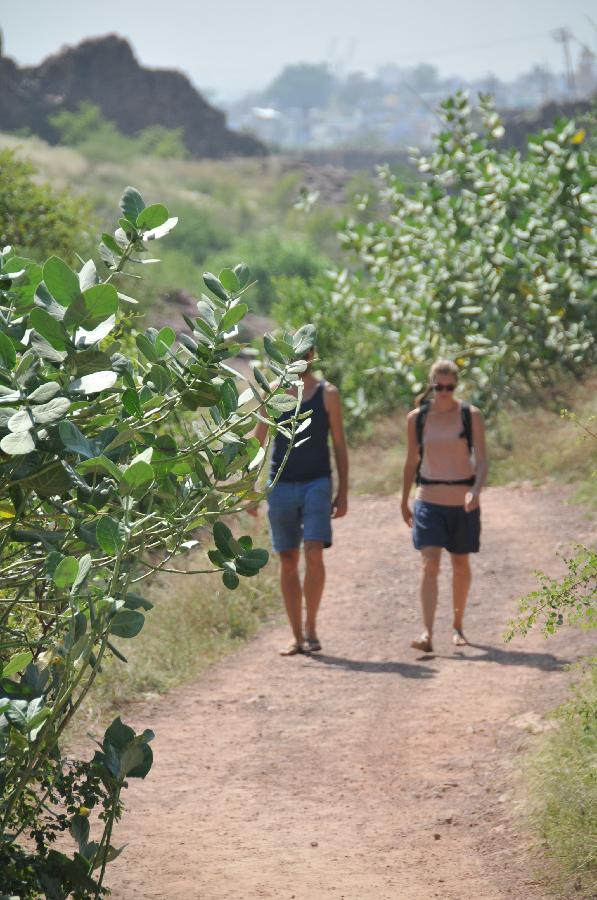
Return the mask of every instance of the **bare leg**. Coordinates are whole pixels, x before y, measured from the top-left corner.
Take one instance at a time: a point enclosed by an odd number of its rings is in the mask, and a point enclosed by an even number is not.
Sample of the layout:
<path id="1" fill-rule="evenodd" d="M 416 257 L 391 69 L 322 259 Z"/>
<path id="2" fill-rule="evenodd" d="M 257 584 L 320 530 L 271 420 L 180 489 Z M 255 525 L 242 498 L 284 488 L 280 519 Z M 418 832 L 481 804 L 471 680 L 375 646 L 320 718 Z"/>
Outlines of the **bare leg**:
<path id="1" fill-rule="evenodd" d="M 454 635 L 453 640 L 456 645 L 465 645 L 467 642 L 463 634 L 463 619 L 468 595 L 471 583 L 472 576 L 468 554 L 451 554 L 451 558 L 453 570 L 452 586 L 453 590 L 453 621 Z"/>
<path id="2" fill-rule="evenodd" d="M 297 644 L 302 645 L 303 641 L 302 618 L 302 594 L 298 568 L 299 562 L 299 548 L 280 552 L 281 569 L 280 574 L 281 588 L 289 621 Z"/>
<path id="3" fill-rule="evenodd" d="M 307 639 L 316 639 L 317 635 L 316 626 L 316 620 L 323 592 L 325 581 L 325 569 L 323 559 L 323 542 L 317 541 L 305 541 L 304 548 L 306 565 L 304 583 L 304 590 L 306 609 L 306 624 L 305 628 Z"/>
<path id="4" fill-rule="evenodd" d="M 420 592 L 424 626 L 424 631 L 419 640 L 411 642 L 412 647 L 422 650 L 431 650 L 433 630 L 438 596 L 438 576 L 440 567 L 441 547 L 429 546 L 421 549 L 422 564 L 423 568 Z"/>

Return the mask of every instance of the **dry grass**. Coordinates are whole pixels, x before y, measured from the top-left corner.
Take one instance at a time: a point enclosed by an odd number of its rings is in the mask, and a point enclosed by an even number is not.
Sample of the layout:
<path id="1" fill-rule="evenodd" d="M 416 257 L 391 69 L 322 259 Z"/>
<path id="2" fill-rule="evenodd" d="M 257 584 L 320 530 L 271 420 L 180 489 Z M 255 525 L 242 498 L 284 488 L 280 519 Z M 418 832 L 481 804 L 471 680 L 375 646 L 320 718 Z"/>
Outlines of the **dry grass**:
<path id="1" fill-rule="evenodd" d="M 404 423 L 406 412 L 398 414 L 394 413 L 390 416 L 377 420 L 373 425 L 367 438 L 360 438 L 350 452 L 350 491 L 358 495 L 365 494 L 392 494 L 400 491 L 402 482 L 402 471 L 406 448 Z"/>
<path id="2" fill-rule="evenodd" d="M 597 507 L 597 440 L 568 418 L 563 417 L 559 409 L 563 407 L 576 416 L 579 423 L 588 424 L 590 429 L 597 434 L 597 376 L 593 375 L 581 385 L 570 386 L 560 404 L 552 404 L 552 409 L 540 409 L 518 410 L 509 415 L 502 412 L 492 427 L 489 434 L 490 470 L 490 484 L 504 484 L 520 481 L 543 483 L 550 480 L 576 485 L 575 498 L 591 507 Z"/>
<path id="3" fill-rule="evenodd" d="M 175 200 L 205 204 L 211 199 L 218 206 L 241 198 L 250 205 L 263 205 L 264 199 L 273 194 L 288 164 L 279 158 L 244 158 L 220 160 L 205 159 L 185 160 L 144 157 L 118 162 L 99 162 L 91 160 L 74 148 L 51 145 L 37 137 L 20 136 L 0 133 L 0 148 L 16 149 L 18 155 L 33 162 L 40 169 L 40 178 L 49 180 L 57 186 L 92 192 L 106 190 L 114 207 L 125 185 L 134 184 L 150 197 L 154 194 L 174 204 Z"/>
<path id="4" fill-rule="evenodd" d="M 597 752 L 597 659 L 588 661 L 585 675 L 572 697 L 555 712 L 558 727 L 545 733 L 527 762 L 526 774 L 527 790 L 527 806 L 532 827 L 537 840 L 536 852 L 542 863 L 541 876 L 556 897 L 596 898 L 597 894 L 597 778 L 595 774 L 595 763 Z"/>

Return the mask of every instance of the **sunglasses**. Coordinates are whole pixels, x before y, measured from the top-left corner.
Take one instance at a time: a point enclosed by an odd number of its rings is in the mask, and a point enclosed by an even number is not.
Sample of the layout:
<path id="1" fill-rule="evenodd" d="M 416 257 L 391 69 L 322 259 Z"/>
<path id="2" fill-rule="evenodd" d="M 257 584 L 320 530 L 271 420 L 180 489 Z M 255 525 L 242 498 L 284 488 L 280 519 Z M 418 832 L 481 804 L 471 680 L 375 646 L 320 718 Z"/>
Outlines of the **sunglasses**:
<path id="1" fill-rule="evenodd" d="M 433 389 L 437 392 L 441 392 L 445 391 L 452 392 L 457 388 L 455 384 L 444 385 L 440 384 L 433 384 Z"/>

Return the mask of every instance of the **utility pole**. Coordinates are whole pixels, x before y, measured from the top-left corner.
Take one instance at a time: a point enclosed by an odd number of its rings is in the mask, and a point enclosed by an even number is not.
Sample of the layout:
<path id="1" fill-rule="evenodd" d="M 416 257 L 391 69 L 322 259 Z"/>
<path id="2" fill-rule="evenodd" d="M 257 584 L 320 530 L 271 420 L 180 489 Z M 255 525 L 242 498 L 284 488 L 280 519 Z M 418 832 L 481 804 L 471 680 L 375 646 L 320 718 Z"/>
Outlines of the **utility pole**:
<path id="1" fill-rule="evenodd" d="M 576 93 L 575 79 L 571 61 L 570 48 L 570 42 L 574 37 L 571 32 L 566 26 L 553 31 L 552 36 L 556 42 L 562 45 L 564 60 L 564 64 L 566 79 L 566 84 L 570 95 L 574 98 Z"/>

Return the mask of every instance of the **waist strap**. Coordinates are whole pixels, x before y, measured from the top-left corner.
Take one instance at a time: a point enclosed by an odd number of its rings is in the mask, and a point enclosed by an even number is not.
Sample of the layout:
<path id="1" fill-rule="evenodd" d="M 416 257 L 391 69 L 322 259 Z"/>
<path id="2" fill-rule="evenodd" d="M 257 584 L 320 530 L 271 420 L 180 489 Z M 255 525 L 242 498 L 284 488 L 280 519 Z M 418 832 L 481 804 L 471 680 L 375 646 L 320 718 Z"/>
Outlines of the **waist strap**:
<path id="1" fill-rule="evenodd" d="M 418 472 L 416 480 L 416 485 L 432 485 L 436 484 L 453 485 L 465 485 L 472 486 L 475 482 L 475 476 L 473 475 L 466 479 L 452 480 L 439 480 L 427 479 Z"/>

